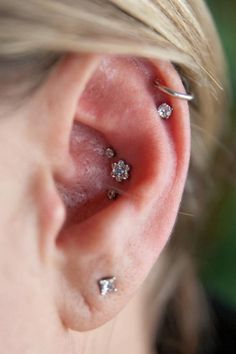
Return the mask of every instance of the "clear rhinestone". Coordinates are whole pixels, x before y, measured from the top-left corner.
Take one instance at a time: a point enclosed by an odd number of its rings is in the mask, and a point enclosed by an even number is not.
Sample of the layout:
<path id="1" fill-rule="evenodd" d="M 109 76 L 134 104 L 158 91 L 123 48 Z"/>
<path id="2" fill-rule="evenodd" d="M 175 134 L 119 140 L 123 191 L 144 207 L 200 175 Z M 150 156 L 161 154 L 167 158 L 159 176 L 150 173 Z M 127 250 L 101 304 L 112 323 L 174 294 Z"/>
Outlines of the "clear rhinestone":
<path id="1" fill-rule="evenodd" d="M 118 290 L 115 283 L 116 281 L 116 277 L 112 277 L 108 278 L 105 278 L 98 281 L 100 292 L 101 295 L 104 296 L 110 294 L 108 293 L 113 293 L 118 291 Z"/>
<path id="2" fill-rule="evenodd" d="M 129 165 L 124 162 L 126 161 L 121 160 L 117 162 L 112 164 L 112 171 L 111 176 L 116 179 L 117 182 L 121 182 L 128 179 L 129 177 L 130 166 Z"/>
<path id="3" fill-rule="evenodd" d="M 158 111 L 159 116 L 164 119 L 169 119 L 173 111 L 173 108 L 169 105 L 165 103 L 164 103 L 159 106 L 157 111 Z"/>
<path id="4" fill-rule="evenodd" d="M 115 157 L 116 155 L 115 151 L 111 148 L 107 148 L 105 151 L 106 158 L 107 157 L 110 159 Z"/>

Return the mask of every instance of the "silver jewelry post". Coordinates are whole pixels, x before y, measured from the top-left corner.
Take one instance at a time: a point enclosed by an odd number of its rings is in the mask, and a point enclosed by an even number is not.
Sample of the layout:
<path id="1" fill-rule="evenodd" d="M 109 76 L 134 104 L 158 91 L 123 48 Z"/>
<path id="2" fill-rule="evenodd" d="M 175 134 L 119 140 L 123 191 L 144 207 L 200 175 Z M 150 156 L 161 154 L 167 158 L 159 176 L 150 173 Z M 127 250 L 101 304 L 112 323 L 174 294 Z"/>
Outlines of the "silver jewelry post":
<path id="1" fill-rule="evenodd" d="M 114 158 L 116 155 L 116 153 L 114 149 L 110 147 L 108 147 L 107 149 L 106 147 L 105 153 L 106 157 L 110 159 Z"/>
<path id="2" fill-rule="evenodd" d="M 115 189 L 109 189 L 107 192 L 107 198 L 111 201 L 116 200 L 118 198 L 119 194 Z"/>

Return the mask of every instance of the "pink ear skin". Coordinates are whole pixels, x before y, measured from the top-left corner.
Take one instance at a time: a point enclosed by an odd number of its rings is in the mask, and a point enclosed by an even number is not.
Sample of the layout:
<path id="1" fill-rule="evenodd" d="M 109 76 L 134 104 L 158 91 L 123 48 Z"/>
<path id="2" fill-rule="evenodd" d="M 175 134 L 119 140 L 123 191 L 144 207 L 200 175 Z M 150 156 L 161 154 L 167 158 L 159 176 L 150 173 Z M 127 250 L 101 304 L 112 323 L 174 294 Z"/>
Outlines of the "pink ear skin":
<path id="1" fill-rule="evenodd" d="M 148 168 L 146 161 L 152 157 L 152 148 L 146 153 L 148 144 L 145 140 L 145 130 L 149 139 L 149 133 L 145 117 L 152 115 L 153 122 L 156 130 L 158 122 L 157 106 L 166 99 L 164 95 L 153 87 L 152 83 L 156 77 L 156 68 L 147 61 L 133 58 L 104 58 L 94 76 L 90 81 L 80 100 L 71 136 L 70 152 L 74 159 L 75 174 L 73 179 L 67 183 L 59 183 L 59 189 L 68 207 L 68 216 L 76 221 L 82 221 L 110 204 L 106 200 L 106 190 L 113 187 L 119 190 L 121 186 L 111 179 L 111 163 L 124 158 L 142 172 Z M 105 155 L 105 148 L 112 145 L 118 153 L 116 159 L 109 161 Z M 128 183 L 122 185 L 121 193 L 125 191 Z M 138 132 L 130 136 L 129 131 Z M 126 77 L 126 71 L 130 71 L 130 75 Z M 143 180 L 139 173 L 135 175 L 139 177 Z M 139 144 L 143 140 L 143 145 Z"/>
<path id="2" fill-rule="evenodd" d="M 115 316 L 129 300 L 140 286 L 169 238 L 176 218 L 182 195 L 188 168 L 190 151 L 190 137 L 188 103 L 167 96 L 158 90 L 152 83 L 156 79 L 178 91 L 184 91 L 179 75 L 171 64 L 160 61 L 151 61 L 131 57 L 106 56 L 102 57 L 83 91 L 71 99 L 71 112 L 74 112 L 73 125 L 69 143 L 70 149 L 64 152 L 73 167 L 68 175 L 63 167 L 57 175 L 57 187 L 67 211 L 66 221 L 55 243 L 56 299 L 61 319 L 66 327 L 81 331 L 95 328 Z M 117 153 L 114 163 L 123 158 L 131 167 L 130 178 L 122 183 L 116 182 L 111 176 L 111 160 L 105 156 L 104 149 L 111 145 Z M 74 79 L 79 81 L 78 68 L 69 61 L 63 68 L 67 86 L 59 83 L 64 81 L 55 75 L 50 78 L 63 93 L 58 97 L 63 97 L 69 106 L 70 102 L 70 87 L 75 87 Z M 116 276 L 118 292 L 105 299 L 99 293 L 98 280 L 107 276 Z M 172 106 L 174 110 L 170 120 L 162 120 L 157 113 L 157 107 L 165 102 Z M 118 188 L 121 195 L 117 200 L 111 202 L 107 197 L 108 188 Z M 61 296 L 61 287 L 63 287 L 63 296 Z"/>

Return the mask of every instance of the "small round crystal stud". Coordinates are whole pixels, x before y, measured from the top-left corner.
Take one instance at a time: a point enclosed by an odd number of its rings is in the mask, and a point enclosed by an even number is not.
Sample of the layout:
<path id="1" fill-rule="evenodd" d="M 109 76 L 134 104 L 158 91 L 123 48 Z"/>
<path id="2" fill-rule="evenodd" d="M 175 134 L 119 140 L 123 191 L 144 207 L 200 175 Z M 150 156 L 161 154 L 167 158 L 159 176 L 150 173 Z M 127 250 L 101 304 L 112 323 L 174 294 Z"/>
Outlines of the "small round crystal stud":
<path id="1" fill-rule="evenodd" d="M 112 200 L 116 200 L 118 198 L 119 194 L 116 190 L 112 189 L 111 189 L 107 191 L 107 198 L 112 201 Z"/>
<path id="2" fill-rule="evenodd" d="M 166 103 L 164 103 L 159 106 L 157 111 L 158 111 L 159 116 L 164 119 L 169 119 L 172 114 L 173 110 L 173 108 L 169 105 Z"/>
<path id="3" fill-rule="evenodd" d="M 109 148 L 106 149 L 105 152 L 106 157 L 110 159 L 114 158 L 116 156 L 116 152 L 113 150 L 115 149 L 113 149 L 109 147 Z"/>
<path id="4" fill-rule="evenodd" d="M 116 287 L 116 277 L 107 277 L 109 278 L 104 278 L 98 281 L 98 282 L 100 293 L 103 296 L 105 296 L 109 294 L 117 292 L 119 290 Z"/>
<path id="5" fill-rule="evenodd" d="M 116 181 L 120 183 L 121 182 L 127 180 L 129 177 L 130 166 L 124 161 L 123 160 L 119 160 L 117 163 L 113 163 L 112 166 L 112 170 L 111 175 Z"/>

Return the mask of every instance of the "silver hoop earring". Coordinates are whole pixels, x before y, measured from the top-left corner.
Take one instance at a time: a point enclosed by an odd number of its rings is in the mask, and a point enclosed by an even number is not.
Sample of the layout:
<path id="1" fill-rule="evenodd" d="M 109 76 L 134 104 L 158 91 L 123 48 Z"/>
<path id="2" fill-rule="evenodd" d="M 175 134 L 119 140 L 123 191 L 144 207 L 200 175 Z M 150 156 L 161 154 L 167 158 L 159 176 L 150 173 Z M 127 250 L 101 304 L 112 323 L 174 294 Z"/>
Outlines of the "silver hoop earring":
<path id="1" fill-rule="evenodd" d="M 161 91 L 171 96 L 176 98 L 185 100 L 190 101 L 192 101 L 194 99 L 194 95 L 190 93 L 181 93 L 174 90 L 170 88 L 160 84 L 160 83 L 157 79 L 155 82 L 154 80 L 154 85 Z"/>

